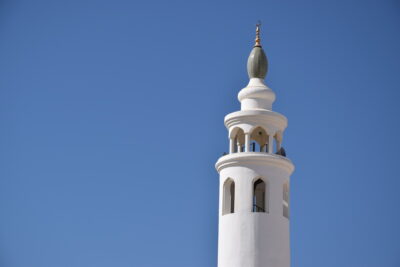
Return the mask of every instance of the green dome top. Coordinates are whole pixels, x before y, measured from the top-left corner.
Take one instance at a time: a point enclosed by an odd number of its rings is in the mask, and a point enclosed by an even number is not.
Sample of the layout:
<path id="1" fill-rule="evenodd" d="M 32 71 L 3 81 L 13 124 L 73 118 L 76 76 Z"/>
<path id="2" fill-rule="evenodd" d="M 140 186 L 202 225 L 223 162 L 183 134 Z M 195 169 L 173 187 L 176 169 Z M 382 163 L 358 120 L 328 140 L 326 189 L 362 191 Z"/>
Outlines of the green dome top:
<path id="1" fill-rule="evenodd" d="M 254 48 L 252 50 L 249 56 L 247 64 L 247 68 L 248 74 L 250 78 L 258 78 L 265 79 L 268 69 L 268 63 L 267 58 L 262 48 L 260 40 L 260 24 L 257 24 L 256 31 L 256 36 Z"/>
<path id="2" fill-rule="evenodd" d="M 268 63 L 267 58 L 261 46 L 255 46 L 251 52 L 249 56 L 247 64 L 247 68 L 248 74 L 250 78 L 258 78 L 265 79 L 268 69 Z"/>

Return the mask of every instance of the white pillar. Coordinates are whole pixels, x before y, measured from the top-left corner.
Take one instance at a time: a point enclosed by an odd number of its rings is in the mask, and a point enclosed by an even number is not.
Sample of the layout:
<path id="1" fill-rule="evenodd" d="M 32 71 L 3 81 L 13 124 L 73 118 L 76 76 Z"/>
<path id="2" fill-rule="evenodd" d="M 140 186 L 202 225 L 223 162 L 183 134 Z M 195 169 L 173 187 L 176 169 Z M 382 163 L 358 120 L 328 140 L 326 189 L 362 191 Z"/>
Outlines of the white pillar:
<path id="1" fill-rule="evenodd" d="M 243 152 L 241 150 L 241 145 L 239 141 L 238 139 L 236 143 L 237 149 L 238 154 L 239 152 Z"/>
<path id="2" fill-rule="evenodd" d="M 264 144 L 261 148 L 261 151 L 259 152 L 266 152 L 266 145 L 268 144 Z"/>
<path id="3" fill-rule="evenodd" d="M 229 151 L 230 155 L 232 153 L 234 153 L 234 139 L 230 138 L 229 141 Z"/>
<path id="4" fill-rule="evenodd" d="M 245 152 L 249 152 L 250 150 L 250 135 L 251 134 L 247 133 L 245 135 Z"/>
<path id="5" fill-rule="evenodd" d="M 269 136 L 268 143 L 268 153 L 272 154 L 273 152 L 273 135 L 269 135 L 268 138 Z"/>

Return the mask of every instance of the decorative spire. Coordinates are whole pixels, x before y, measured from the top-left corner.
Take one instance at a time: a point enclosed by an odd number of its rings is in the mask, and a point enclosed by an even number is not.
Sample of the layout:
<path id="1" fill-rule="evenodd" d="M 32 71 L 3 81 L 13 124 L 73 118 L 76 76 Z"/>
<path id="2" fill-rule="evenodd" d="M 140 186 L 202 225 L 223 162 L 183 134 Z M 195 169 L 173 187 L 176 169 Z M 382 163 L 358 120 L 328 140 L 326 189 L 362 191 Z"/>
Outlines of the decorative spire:
<path id="1" fill-rule="evenodd" d="M 247 64 L 247 68 L 248 74 L 250 78 L 256 78 L 265 79 L 268 69 L 268 61 L 261 45 L 260 34 L 260 28 L 261 24 L 259 21 L 256 25 L 256 35 L 255 44 L 249 56 Z"/>
<path id="2" fill-rule="evenodd" d="M 260 29 L 261 23 L 260 20 L 256 25 L 256 36 L 255 43 L 254 47 L 261 47 L 260 33 Z"/>

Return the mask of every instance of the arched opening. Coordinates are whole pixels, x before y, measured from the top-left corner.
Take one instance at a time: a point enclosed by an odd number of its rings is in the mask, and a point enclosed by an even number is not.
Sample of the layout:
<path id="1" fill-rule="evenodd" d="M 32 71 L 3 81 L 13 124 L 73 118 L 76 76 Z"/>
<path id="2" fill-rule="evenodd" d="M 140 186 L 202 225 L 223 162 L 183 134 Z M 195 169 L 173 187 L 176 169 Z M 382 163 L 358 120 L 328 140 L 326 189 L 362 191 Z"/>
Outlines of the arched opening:
<path id="1" fill-rule="evenodd" d="M 257 127 L 251 132 L 250 137 L 250 151 L 255 152 L 268 152 L 268 135 L 266 131 L 261 127 Z"/>
<path id="2" fill-rule="evenodd" d="M 235 201 L 235 184 L 233 180 L 229 178 L 225 181 L 225 182 L 223 186 L 223 204 L 222 215 L 233 213 L 234 213 Z"/>
<path id="3" fill-rule="evenodd" d="M 257 179 L 254 183 L 253 188 L 253 212 L 268 212 L 267 194 L 267 187 L 265 182 L 261 179 Z"/>
<path id="4" fill-rule="evenodd" d="M 290 213 L 289 206 L 289 183 L 287 182 L 286 181 L 283 185 L 283 216 L 289 219 L 289 211 Z"/>
<path id="5" fill-rule="evenodd" d="M 243 152 L 245 151 L 245 136 L 244 131 L 240 128 L 236 128 L 232 131 L 231 136 L 231 151 L 232 153 Z"/>

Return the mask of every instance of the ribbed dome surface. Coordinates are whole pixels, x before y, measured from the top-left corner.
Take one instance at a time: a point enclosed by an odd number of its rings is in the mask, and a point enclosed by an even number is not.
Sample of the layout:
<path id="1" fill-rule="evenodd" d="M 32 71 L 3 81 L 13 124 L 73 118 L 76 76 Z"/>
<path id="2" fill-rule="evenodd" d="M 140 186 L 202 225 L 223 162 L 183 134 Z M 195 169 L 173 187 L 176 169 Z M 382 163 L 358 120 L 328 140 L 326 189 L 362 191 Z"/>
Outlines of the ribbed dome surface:
<path id="1" fill-rule="evenodd" d="M 250 78 L 258 78 L 265 79 L 268 69 L 268 63 L 267 58 L 261 46 L 255 46 L 252 50 L 249 56 L 247 64 L 247 68 L 248 74 Z"/>

